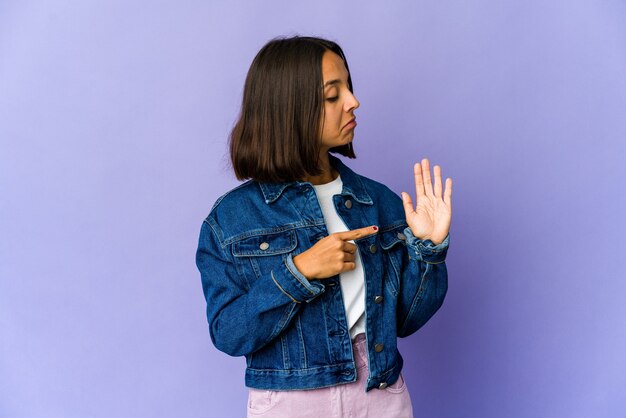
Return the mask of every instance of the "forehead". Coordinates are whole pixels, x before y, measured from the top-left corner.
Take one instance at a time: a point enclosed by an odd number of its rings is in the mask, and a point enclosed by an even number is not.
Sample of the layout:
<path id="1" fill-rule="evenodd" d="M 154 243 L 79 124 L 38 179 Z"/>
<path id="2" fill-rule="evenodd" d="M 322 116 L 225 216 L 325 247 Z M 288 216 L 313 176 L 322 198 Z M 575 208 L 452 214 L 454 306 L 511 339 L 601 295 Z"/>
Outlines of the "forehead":
<path id="1" fill-rule="evenodd" d="M 331 51 L 326 51 L 322 58 L 322 70 L 323 82 L 326 83 L 330 81 L 337 80 L 343 82 L 347 82 L 348 72 L 345 67 L 344 63 L 340 56 L 335 53 Z"/>

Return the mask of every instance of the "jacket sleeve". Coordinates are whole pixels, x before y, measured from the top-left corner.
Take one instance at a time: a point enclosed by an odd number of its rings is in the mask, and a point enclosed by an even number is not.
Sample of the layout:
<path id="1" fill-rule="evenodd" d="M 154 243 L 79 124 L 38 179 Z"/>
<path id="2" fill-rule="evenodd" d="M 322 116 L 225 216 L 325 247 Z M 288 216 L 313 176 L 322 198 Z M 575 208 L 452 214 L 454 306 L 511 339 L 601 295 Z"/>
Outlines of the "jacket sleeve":
<path id="1" fill-rule="evenodd" d="M 196 264 L 201 274 L 202 286 L 207 305 L 206 312 L 211 340 L 217 349 L 233 356 L 246 355 L 260 349 L 279 335 L 298 311 L 302 303 L 308 303 L 324 291 L 324 285 L 318 282 L 310 282 L 295 268 L 291 254 L 284 256 L 269 273 L 259 278 L 249 278 L 243 277 L 236 265 L 228 246 L 223 246 L 217 238 L 214 228 L 220 228 L 208 217 L 202 224 L 196 256 Z"/>
<path id="2" fill-rule="evenodd" d="M 397 321 L 398 337 L 407 337 L 423 326 L 435 313 L 441 307 L 447 291 L 447 272 L 445 261 L 449 243 L 449 234 L 442 243 L 436 245 L 430 240 L 421 240 L 412 234 L 411 230 L 408 226 L 404 231 L 408 253 L 408 262 L 402 267 L 400 282 L 400 292 L 398 296 Z"/>

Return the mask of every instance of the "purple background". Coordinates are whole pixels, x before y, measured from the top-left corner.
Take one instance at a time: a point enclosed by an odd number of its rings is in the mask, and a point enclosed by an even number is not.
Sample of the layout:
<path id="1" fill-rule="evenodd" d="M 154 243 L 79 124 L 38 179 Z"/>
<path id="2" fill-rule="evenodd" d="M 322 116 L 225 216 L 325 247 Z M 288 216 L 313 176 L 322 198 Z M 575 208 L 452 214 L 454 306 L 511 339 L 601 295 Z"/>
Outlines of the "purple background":
<path id="1" fill-rule="evenodd" d="M 626 211 L 626 4 L 622 1 L 492 1 L 318 2 L 301 5 L 294 2 L 55 1 L 25 2 L 4 0 L 0 10 L 0 417 L 214 417 L 245 415 L 244 359 L 228 357 L 211 346 L 204 314 L 204 302 L 194 258 L 200 225 L 216 198 L 237 183 L 228 166 L 225 141 L 237 115 L 245 74 L 256 51 L 274 35 L 315 34 L 337 40 L 347 53 L 360 107 L 355 145 L 359 159 L 347 162 L 354 170 L 388 184 L 395 192 L 412 191 L 412 163 L 426 155 L 454 179 L 452 238 L 449 255 L 450 291 L 442 309 L 419 333 L 399 342 L 417 417 L 623 417 L 626 413 L 626 251 L 623 215 Z"/>

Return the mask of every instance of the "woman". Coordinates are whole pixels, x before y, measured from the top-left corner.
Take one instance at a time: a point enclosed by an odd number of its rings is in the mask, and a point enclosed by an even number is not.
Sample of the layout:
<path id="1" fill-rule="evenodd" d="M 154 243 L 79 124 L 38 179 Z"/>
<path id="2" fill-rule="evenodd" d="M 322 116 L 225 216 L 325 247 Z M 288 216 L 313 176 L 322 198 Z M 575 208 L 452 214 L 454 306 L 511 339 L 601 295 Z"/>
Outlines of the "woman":
<path id="1" fill-rule="evenodd" d="M 355 111 L 360 105 L 354 95 L 348 65 L 341 48 L 334 42 L 309 36 L 269 41 L 256 56 L 246 78 L 241 115 L 230 137 L 231 160 L 238 180 L 250 179 L 218 199 L 202 225 L 196 263 L 201 273 L 211 340 L 219 350 L 233 356 L 246 356 L 247 365 L 245 381 L 249 391 L 248 416 L 294 417 L 367 416 L 412 417 L 411 400 L 401 375 L 403 360 L 396 346 L 397 337 L 406 337 L 421 327 L 440 308 L 447 289 L 446 255 L 451 214 L 451 179 L 447 179 L 443 193 L 440 167 L 435 166 L 433 186 L 428 159 L 414 165 L 417 199 L 415 204 L 406 192 L 401 199 L 385 186 L 355 173 L 330 152 L 354 158 L 352 143 L 356 126 Z"/>

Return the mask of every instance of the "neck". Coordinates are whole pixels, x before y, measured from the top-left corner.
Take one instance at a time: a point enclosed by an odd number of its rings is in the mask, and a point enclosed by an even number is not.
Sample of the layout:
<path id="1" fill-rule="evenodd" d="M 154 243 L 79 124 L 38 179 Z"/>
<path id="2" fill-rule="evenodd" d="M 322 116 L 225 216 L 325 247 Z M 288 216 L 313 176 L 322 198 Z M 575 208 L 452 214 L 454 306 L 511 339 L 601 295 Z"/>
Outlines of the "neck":
<path id="1" fill-rule="evenodd" d="M 318 164 L 322 171 L 319 175 L 313 176 L 309 176 L 305 177 L 304 181 L 309 182 L 314 185 L 326 184 L 336 179 L 339 173 L 331 166 L 329 159 L 328 152 L 324 151 L 320 153 Z"/>

